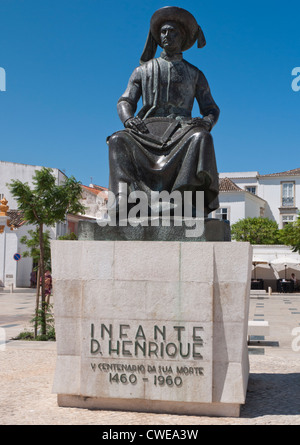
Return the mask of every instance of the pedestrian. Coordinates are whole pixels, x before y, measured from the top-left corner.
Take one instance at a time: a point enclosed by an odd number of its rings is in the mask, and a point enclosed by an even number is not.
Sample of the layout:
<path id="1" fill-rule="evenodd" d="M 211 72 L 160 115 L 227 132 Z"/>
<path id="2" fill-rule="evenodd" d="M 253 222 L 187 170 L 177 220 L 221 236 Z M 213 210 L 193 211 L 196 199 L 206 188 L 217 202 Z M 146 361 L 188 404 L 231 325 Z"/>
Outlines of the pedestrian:
<path id="1" fill-rule="evenodd" d="M 292 273 L 291 276 L 291 280 L 293 284 L 293 289 L 294 291 L 299 290 L 299 284 L 294 273 Z"/>

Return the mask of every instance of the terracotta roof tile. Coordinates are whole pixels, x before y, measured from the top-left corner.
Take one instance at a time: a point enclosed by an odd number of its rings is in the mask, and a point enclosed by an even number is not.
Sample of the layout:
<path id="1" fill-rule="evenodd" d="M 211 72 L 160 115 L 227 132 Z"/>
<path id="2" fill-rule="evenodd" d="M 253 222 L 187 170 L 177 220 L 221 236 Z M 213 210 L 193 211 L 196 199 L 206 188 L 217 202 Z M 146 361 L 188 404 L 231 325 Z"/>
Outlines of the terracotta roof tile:
<path id="1" fill-rule="evenodd" d="M 9 217 L 10 221 L 10 226 L 11 224 L 14 228 L 18 228 L 25 224 L 25 222 L 23 218 L 23 214 L 21 211 L 17 210 L 8 210 L 7 215 Z"/>
<path id="2" fill-rule="evenodd" d="M 94 188 L 83 185 L 80 186 L 83 188 L 83 189 L 88 191 L 96 195 L 99 193 L 99 190 L 98 190 Z"/>
<path id="3" fill-rule="evenodd" d="M 93 184 L 92 183 L 93 188 L 94 188 L 101 191 L 108 191 L 108 189 L 106 187 L 100 186 Z"/>
<path id="4" fill-rule="evenodd" d="M 103 187 L 97 186 L 98 187 L 94 186 L 92 187 L 81 185 L 82 188 L 87 191 L 95 195 L 99 195 L 103 197 L 105 200 L 107 197 L 107 192 L 106 194 L 107 189 Z"/>
<path id="5" fill-rule="evenodd" d="M 278 176 L 300 176 L 300 168 L 295 168 L 297 169 L 294 169 L 282 172 L 269 174 L 261 175 L 258 176 L 260 177 L 264 177 L 273 176 L 271 177 Z"/>
<path id="6" fill-rule="evenodd" d="M 243 190 L 234 183 L 231 179 L 227 178 L 220 178 L 219 181 L 219 191 L 222 192 L 242 192 L 245 190 Z"/>

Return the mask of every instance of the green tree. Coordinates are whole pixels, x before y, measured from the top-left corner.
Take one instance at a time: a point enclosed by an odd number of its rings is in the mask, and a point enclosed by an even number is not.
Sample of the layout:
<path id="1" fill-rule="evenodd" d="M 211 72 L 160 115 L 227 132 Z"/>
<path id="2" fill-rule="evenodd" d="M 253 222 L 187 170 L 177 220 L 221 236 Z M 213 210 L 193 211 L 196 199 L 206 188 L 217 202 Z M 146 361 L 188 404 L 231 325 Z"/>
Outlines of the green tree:
<path id="1" fill-rule="evenodd" d="M 39 232 L 38 228 L 35 230 L 29 230 L 28 233 L 29 237 L 25 235 L 21 237 L 20 242 L 25 245 L 26 245 L 29 250 L 23 252 L 22 255 L 24 257 L 32 257 L 34 264 L 39 264 L 40 260 L 40 251 Z M 47 231 L 43 233 L 44 241 L 44 264 L 45 270 L 51 270 L 51 260 L 50 237 L 50 233 L 51 232 Z"/>
<path id="2" fill-rule="evenodd" d="M 236 223 L 232 225 L 231 230 L 232 239 L 237 241 L 248 242 L 252 244 L 282 244 L 280 238 L 278 226 L 276 222 L 266 218 L 258 217 L 253 218 L 247 218 L 240 220 Z"/>
<path id="3" fill-rule="evenodd" d="M 291 223 L 286 224 L 283 229 L 280 230 L 280 238 L 283 244 L 287 245 L 292 247 L 293 252 L 297 252 L 300 253 L 300 214 L 298 214 L 298 217 L 296 221 Z"/>
<path id="4" fill-rule="evenodd" d="M 61 236 L 57 239 L 62 240 L 77 240 L 77 237 L 74 232 L 71 232 L 71 233 L 64 235 Z"/>
<path id="5" fill-rule="evenodd" d="M 60 222 L 64 222 L 67 213 L 77 214 L 86 212 L 84 206 L 80 203 L 81 193 L 81 183 L 77 181 L 74 177 L 66 178 L 63 184 L 58 185 L 52 169 L 43 167 L 41 170 L 36 170 L 33 180 L 33 190 L 27 183 L 23 183 L 19 180 L 14 180 L 8 185 L 12 194 L 17 201 L 19 210 L 23 211 L 23 217 L 27 224 L 32 224 L 37 226 L 39 238 L 40 259 L 41 295 L 41 311 L 42 315 L 41 320 L 41 326 L 42 334 L 46 335 L 46 314 L 45 287 L 45 257 L 44 226 L 52 226 Z"/>
<path id="6" fill-rule="evenodd" d="M 21 243 L 27 246 L 28 250 L 23 252 L 23 257 L 32 257 L 34 264 L 39 265 L 34 269 L 37 273 L 37 280 L 36 299 L 36 303 L 35 316 L 33 320 L 34 324 L 34 338 L 37 334 L 38 325 L 40 317 L 39 316 L 40 312 L 39 308 L 40 286 L 40 253 L 39 232 L 38 228 L 35 230 L 29 230 L 27 234 L 31 236 L 24 235 L 20 240 Z M 50 236 L 50 231 L 43 232 L 44 242 L 44 264 L 45 270 L 51 270 L 51 259 Z M 49 323 L 47 323 L 48 318 L 46 317 L 47 328 L 49 328 Z M 49 304 L 49 299 L 46 303 Z"/>

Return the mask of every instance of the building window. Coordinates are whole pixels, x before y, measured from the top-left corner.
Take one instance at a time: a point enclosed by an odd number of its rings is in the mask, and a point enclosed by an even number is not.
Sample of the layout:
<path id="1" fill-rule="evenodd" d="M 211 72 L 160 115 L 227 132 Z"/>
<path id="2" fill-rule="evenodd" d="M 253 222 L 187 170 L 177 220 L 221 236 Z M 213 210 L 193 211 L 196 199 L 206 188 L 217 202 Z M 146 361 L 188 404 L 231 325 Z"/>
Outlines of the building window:
<path id="1" fill-rule="evenodd" d="M 246 186 L 245 189 L 247 191 L 255 195 L 256 195 L 256 187 L 254 186 Z"/>
<path id="2" fill-rule="evenodd" d="M 283 227 L 289 223 L 295 222 L 294 221 L 294 215 L 282 215 L 282 227 Z"/>
<path id="3" fill-rule="evenodd" d="M 229 208 L 221 208 L 217 209 L 215 214 L 217 219 L 224 220 L 229 220 L 228 209 Z"/>
<path id="4" fill-rule="evenodd" d="M 4 194 L 0 193 L 0 199 L 1 201 L 4 197 Z"/>
<path id="5" fill-rule="evenodd" d="M 285 182 L 283 183 L 282 184 L 282 207 L 290 207 L 294 206 L 295 199 L 294 192 L 294 183 L 292 182 Z"/>

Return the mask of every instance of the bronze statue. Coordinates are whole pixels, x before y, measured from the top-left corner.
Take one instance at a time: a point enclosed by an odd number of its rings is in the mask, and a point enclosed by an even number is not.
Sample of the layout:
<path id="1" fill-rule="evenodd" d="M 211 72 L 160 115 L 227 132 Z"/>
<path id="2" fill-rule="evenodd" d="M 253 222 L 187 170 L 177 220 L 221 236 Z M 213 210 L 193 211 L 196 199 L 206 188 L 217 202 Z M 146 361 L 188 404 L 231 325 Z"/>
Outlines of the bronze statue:
<path id="1" fill-rule="evenodd" d="M 120 183 L 127 184 L 129 193 L 136 190 L 144 191 L 150 196 L 151 191 L 193 191 L 204 191 L 205 215 L 218 208 L 218 177 L 212 136 L 210 132 L 218 119 L 220 111 L 212 97 L 208 83 L 204 75 L 200 70 L 183 59 L 182 52 L 191 48 L 197 40 L 200 49 L 206 44 L 203 33 L 195 18 L 186 10 L 176 7 L 165 7 L 156 11 L 151 18 L 149 35 L 140 62 L 140 66 L 136 68 L 131 76 L 126 90 L 118 101 L 117 110 L 125 129 L 117 132 L 108 138 L 110 169 L 110 182 L 109 189 L 116 195 L 118 206 L 126 197 L 120 187 Z M 197 100 L 202 117 L 192 118 L 193 99 Z M 158 44 L 163 50 L 160 57 L 154 59 Z M 135 115 L 140 97 L 144 102 L 141 110 Z"/>

